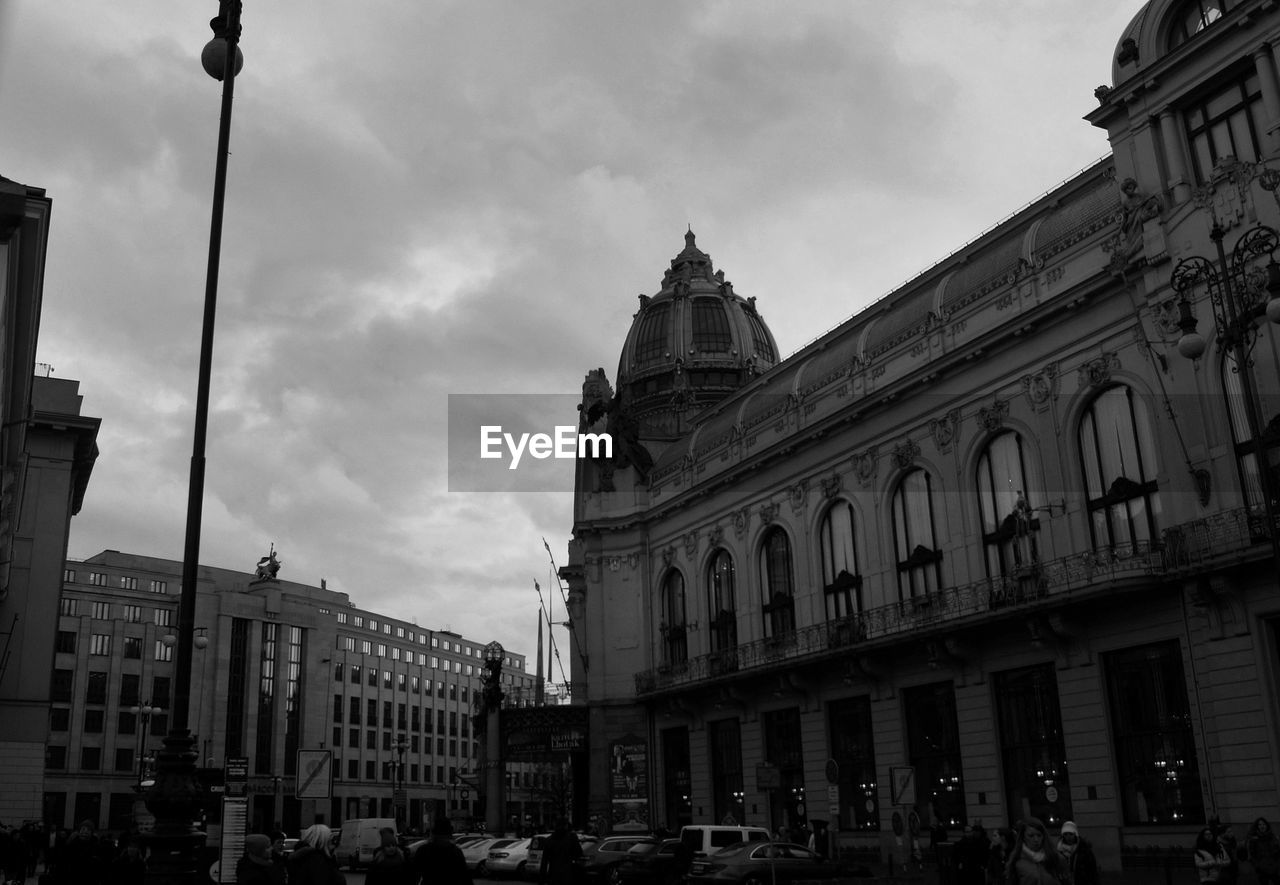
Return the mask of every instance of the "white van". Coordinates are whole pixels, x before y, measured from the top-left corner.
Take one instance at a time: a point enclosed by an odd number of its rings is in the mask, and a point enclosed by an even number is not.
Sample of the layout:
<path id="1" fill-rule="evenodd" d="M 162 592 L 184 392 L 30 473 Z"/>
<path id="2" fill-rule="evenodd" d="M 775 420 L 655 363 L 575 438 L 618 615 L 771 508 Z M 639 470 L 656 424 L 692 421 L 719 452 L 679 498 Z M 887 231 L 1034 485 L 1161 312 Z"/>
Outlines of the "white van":
<path id="1" fill-rule="evenodd" d="M 342 824 L 338 844 L 333 854 L 340 866 L 345 864 L 353 871 L 359 867 L 368 865 L 381 844 L 381 829 L 386 828 L 396 831 L 396 820 L 392 818 L 364 818 L 347 820 Z"/>
<path id="2" fill-rule="evenodd" d="M 767 829 L 755 827 L 712 825 L 688 825 L 681 828 L 680 837 L 683 844 L 691 851 L 694 858 L 704 857 L 722 848 L 743 842 L 770 841 L 771 835 Z"/>

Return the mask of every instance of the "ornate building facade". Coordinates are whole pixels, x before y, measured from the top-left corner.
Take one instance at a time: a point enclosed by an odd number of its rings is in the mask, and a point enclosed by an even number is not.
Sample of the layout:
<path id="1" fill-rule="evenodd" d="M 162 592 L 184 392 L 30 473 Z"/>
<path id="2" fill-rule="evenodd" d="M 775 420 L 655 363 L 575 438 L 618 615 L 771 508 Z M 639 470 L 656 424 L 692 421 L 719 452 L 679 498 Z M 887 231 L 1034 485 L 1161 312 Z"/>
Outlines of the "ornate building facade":
<path id="1" fill-rule="evenodd" d="M 1187 849 L 1211 814 L 1243 831 L 1258 814 L 1275 818 L 1280 764 L 1280 545 L 1276 541 L 1280 483 L 1280 236 L 1279 8 L 1260 0 L 1151 0 L 1119 37 L 1111 79 L 1086 119 L 1107 131 L 1113 153 L 784 360 L 751 299 L 739 297 L 689 235 L 654 297 L 642 298 L 614 379 L 594 370 L 584 383 L 583 427 L 620 436 L 612 462 L 579 461 L 568 579 L 573 624 L 587 651 L 571 692 L 590 707 L 589 815 L 616 822 L 639 817 L 652 826 L 728 821 L 779 828 L 826 822 L 852 857 L 900 859 L 927 845 L 929 826 L 1004 825 L 1034 814 L 1051 825 L 1078 820 L 1109 872 L 1130 871 Z"/>
<path id="2" fill-rule="evenodd" d="M 466 820 L 476 811 L 480 745 L 472 727 L 484 675 L 483 643 L 355 607 L 346 594 L 279 579 L 267 558 L 256 574 L 201 566 L 197 591 L 190 719 L 204 768 L 221 771 L 227 757 L 247 757 L 251 831 L 264 832 L 275 822 L 294 834 L 314 821 L 334 824 L 353 817 L 396 817 L 399 803 L 406 828 L 419 827 L 442 814 Z M 124 831 L 134 826 L 139 784 L 150 777 L 150 760 L 168 729 L 181 562 L 107 550 L 86 560 L 65 562 L 52 675 L 52 707 L 45 764 L 45 820 L 67 827 L 87 818 L 104 828 Z M 331 751 L 331 797 L 299 799 L 299 751 Z M 525 655 L 507 651 L 501 678 L 509 703 L 533 702 L 535 677 L 525 673 Z M 512 766 L 516 814 L 530 801 L 527 766 Z"/>

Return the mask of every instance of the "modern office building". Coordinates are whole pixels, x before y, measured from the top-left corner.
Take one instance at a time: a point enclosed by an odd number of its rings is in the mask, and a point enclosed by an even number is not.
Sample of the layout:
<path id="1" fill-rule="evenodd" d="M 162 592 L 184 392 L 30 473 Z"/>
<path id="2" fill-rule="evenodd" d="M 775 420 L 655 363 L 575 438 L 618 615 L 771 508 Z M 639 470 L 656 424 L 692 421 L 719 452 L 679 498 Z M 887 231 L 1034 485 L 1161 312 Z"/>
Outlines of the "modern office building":
<path id="1" fill-rule="evenodd" d="M 483 642 L 356 607 L 346 594 L 271 577 L 201 566 L 197 588 L 190 719 L 204 768 L 220 771 L 229 756 L 248 759 L 251 829 L 262 831 L 276 821 L 292 834 L 314 821 L 335 824 L 350 817 L 397 816 L 397 788 L 403 785 L 404 826 L 419 827 L 441 813 L 464 819 L 476 812 L 479 744 L 472 727 L 484 671 Z M 66 561 L 57 629 L 44 796 L 46 819 L 60 826 L 89 819 L 106 828 L 122 830 L 133 826 L 138 785 L 148 778 L 149 761 L 168 729 L 181 562 L 105 550 L 85 561 Z M 525 673 L 525 655 L 507 652 L 501 681 L 511 704 L 533 699 L 535 677 Z M 331 753 L 330 798 L 298 798 L 315 774 L 310 765 L 299 771 L 299 751 L 313 762 L 316 750 Z M 530 798 L 526 766 L 514 767 L 516 814 Z"/>
<path id="2" fill-rule="evenodd" d="M 57 616 L 59 581 L 66 554 L 70 519 L 80 508 L 97 454 L 98 419 L 82 415 L 77 382 L 52 378 L 49 367 L 35 365 L 52 201 L 43 190 L 0 177 L 0 757 L 6 761 L 5 786 L 0 792 L 0 821 L 19 824 L 41 818 L 50 689 L 50 667 Z"/>
<path id="3" fill-rule="evenodd" d="M 1185 853 L 1211 814 L 1243 832 L 1257 815 L 1276 817 L 1280 758 L 1280 545 L 1276 544 L 1280 454 L 1280 237 L 1279 7 L 1263 0 L 1151 0 L 1118 37 L 1109 86 L 1098 88 L 1087 121 L 1107 131 L 1113 152 L 784 360 L 761 317 L 803 307 L 802 293 L 761 293 L 745 301 L 689 233 L 654 295 L 642 297 L 613 378 L 592 370 L 583 388 L 582 428 L 616 433 L 612 461 L 580 461 L 569 564 L 570 612 L 590 665 L 571 676 L 590 718 L 590 814 L 657 825 L 730 821 L 779 829 L 826 823 L 846 856 L 882 861 L 929 850 L 929 826 L 1004 825 L 1028 816 L 1081 822 L 1108 874 L 1130 873 Z"/>

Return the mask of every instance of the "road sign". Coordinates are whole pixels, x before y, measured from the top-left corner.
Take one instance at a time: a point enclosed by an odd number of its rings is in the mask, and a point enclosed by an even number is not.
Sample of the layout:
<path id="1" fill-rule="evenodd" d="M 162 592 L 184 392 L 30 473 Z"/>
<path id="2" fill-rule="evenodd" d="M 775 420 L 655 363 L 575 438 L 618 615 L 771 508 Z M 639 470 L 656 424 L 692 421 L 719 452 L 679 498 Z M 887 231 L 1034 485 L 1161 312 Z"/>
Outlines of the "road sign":
<path id="1" fill-rule="evenodd" d="M 890 770 L 891 780 L 891 804 L 897 806 L 915 805 L 916 800 L 915 777 L 915 769 L 911 766 L 892 766 Z"/>
<path id="2" fill-rule="evenodd" d="M 329 799 L 332 793 L 332 753 L 328 750 L 299 750 L 297 754 L 297 764 L 298 776 L 296 780 L 295 796 L 299 799 Z"/>

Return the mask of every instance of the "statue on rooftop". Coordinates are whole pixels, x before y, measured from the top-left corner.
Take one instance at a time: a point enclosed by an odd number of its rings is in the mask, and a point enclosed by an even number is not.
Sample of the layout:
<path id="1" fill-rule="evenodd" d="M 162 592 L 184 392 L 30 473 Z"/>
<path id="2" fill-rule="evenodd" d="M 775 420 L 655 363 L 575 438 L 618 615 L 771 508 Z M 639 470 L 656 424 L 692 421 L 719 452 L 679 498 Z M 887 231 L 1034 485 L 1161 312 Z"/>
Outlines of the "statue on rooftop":
<path id="1" fill-rule="evenodd" d="M 269 554 L 261 558 L 257 565 L 255 576 L 257 580 L 275 579 L 282 564 L 278 559 L 272 543 Z"/>

